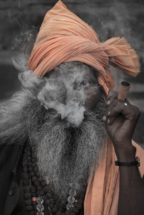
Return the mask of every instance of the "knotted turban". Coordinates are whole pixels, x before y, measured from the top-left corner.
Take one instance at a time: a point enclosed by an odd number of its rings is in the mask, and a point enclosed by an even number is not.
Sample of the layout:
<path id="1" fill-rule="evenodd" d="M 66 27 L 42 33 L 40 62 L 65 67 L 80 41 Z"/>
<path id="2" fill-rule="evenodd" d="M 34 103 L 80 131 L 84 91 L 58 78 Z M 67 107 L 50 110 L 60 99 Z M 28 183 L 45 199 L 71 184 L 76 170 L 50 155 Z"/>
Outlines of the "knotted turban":
<path id="1" fill-rule="evenodd" d="M 112 38 L 101 44 L 97 35 L 95 31 L 86 23 L 73 13 L 69 11 L 65 5 L 59 0 L 56 4 L 45 16 L 32 51 L 28 64 L 29 69 L 33 71 L 36 74 L 42 77 L 57 66 L 62 63 L 73 61 L 79 61 L 87 64 L 93 67 L 97 70 L 99 84 L 102 85 L 105 92 L 108 93 L 108 91 L 114 87 L 114 83 L 109 69 L 110 64 L 115 67 L 120 69 L 133 76 L 135 76 L 139 73 L 140 67 L 138 58 L 136 53 L 130 46 L 127 42 L 125 38 Z"/>

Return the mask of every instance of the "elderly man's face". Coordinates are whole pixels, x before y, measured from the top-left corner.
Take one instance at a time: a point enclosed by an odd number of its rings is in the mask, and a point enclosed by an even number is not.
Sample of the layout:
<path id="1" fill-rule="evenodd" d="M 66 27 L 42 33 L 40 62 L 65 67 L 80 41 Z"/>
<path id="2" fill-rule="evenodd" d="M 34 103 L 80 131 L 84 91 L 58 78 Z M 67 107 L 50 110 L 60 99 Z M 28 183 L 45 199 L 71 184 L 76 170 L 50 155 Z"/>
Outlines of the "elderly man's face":
<path id="1" fill-rule="evenodd" d="M 84 106 L 87 109 L 92 109 L 96 108 L 96 106 L 99 100 L 100 96 L 100 87 L 99 87 L 96 75 L 96 71 L 92 68 L 89 66 L 80 64 L 76 62 L 75 61 L 75 65 L 73 62 L 69 62 L 68 64 L 67 62 L 67 67 L 63 66 L 65 67 L 60 68 L 60 70 L 58 69 L 53 70 L 45 75 L 45 77 L 52 78 L 57 79 L 55 80 L 62 78 L 62 79 L 66 78 L 67 75 L 71 75 L 73 77 L 77 72 L 82 74 L 82 77 L 78 80 L 75 76 L 75 80 L 73 80 L 73 90 L 78 90 L 81 88 L 83 88 L 84 93 L 86 97 L 85 99 Z M 62 103 L 65 103 L 65 100 L 67 96 L 67 92 L 65 92 L 65 94 L 61 100 Z"/>

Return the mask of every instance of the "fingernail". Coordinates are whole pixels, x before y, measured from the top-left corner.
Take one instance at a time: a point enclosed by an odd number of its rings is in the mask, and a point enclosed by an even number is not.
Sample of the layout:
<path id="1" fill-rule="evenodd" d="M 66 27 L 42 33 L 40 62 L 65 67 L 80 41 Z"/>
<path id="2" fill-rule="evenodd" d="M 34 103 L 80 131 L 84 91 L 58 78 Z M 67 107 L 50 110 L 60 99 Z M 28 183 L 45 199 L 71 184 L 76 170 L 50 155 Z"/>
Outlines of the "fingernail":
<path id="1" fill-rule="evenodd" d="M 107 121 L 108 125 L 110 123 L 110 119 L 108 119 Z"/>
<path id="2" fill-rule="evenodd" d="M 108 100 L 107 103 L 108 106 L 110 104 L 110 100 Z"/>
<path id="3" fill-rule="evenodd" d="M 103 118 L 103 121 L 106 121 L 107 117 L 106 119 L 106 116 L 103 116 L 102 120 Z"/>
<path id="4" fill-rule="evenodd" d="M 108 115 L 110 115 L 110 111 L 109 110 Z"/>

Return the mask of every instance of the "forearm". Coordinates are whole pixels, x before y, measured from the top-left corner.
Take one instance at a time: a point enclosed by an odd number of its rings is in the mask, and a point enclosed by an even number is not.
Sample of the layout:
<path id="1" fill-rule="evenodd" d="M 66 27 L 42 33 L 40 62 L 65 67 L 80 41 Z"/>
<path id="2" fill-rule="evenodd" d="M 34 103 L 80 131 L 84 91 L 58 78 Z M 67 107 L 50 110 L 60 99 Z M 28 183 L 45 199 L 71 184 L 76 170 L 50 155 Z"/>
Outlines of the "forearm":
<path id="1" fill-rule="evenodd" d="M 144 184 L 142 180 L 139 172 L 138 167 L 134 166 L 120 166 L 120 187 L 119 200 L 118 211 L 118 215 L 134 215 L 138 214 L 139 215 L 143 215 L 144 213 Z M 130 162 L 135 160 L 135 147 L 133 147 L 132 145 L 123 150 L 115 150 L 117 151 L 116 153 L 119 161 L 122 162 Z"/>

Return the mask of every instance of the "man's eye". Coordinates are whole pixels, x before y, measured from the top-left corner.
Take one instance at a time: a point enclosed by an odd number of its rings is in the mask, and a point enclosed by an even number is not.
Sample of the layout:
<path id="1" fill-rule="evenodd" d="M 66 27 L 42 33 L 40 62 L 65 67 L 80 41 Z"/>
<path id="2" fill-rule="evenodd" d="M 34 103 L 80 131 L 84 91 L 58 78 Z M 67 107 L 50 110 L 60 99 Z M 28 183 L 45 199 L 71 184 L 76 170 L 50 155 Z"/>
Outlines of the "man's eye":
<path id="1" fill-rule="evenodd" d="M 95 85 L 96 84 L 96 80 L 92 79 L 86 79 L 88 80 L 83 80 L 81 83 L 81 85 L 86 86 L 91 85 Z"/>

